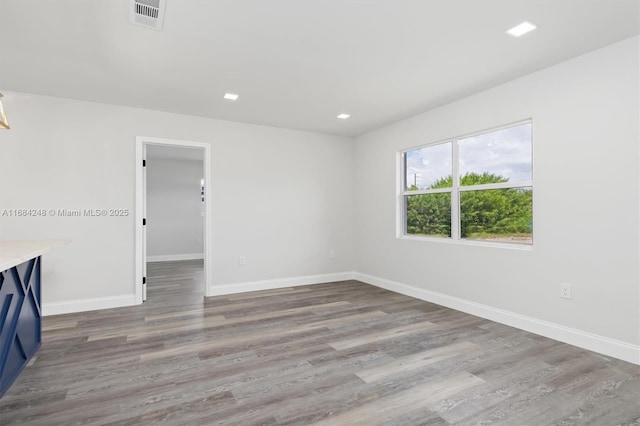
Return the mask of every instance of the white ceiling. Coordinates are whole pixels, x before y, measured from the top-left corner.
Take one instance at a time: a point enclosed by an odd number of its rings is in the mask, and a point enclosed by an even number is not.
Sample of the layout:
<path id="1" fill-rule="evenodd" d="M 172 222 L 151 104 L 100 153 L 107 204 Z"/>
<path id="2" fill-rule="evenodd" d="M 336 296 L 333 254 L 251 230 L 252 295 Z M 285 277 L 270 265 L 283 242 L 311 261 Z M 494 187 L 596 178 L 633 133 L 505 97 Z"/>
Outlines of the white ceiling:
<path id="1" fill-rule="evenodd" d="M 167 0 L 164 30 L 156 31 L 129 24 L 129 0 L 0 0 L 0 90 L 25 92 L 161 110 L 185 114 L 342 135 L 358 135 L 418 113 L 640 33 L 640 0 Z M 503 31 L 525 20 L 538 24 L 539 29 L 516 40 Z M 240 94 L 239 101 L 233 102 L 221 98 L 226 91 Z M 338 113 L 351 113 L 349 120 L 337 120 Z"/>

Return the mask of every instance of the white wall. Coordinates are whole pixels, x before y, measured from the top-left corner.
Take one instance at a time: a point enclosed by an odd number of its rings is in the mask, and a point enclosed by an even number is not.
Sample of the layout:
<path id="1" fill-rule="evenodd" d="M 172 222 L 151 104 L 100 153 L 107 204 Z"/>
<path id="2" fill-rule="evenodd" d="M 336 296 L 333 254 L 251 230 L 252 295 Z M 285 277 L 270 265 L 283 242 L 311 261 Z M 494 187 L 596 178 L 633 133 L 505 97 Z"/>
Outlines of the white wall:
<path id="1" fill-rule="evenodd" d="M 367 134 L 356 139 L 356 237 L 357 269 L 367 279 L 468 308 L 511 317 L 511 323 L 544 321 L 538 325 L 550 334 L 568 332 L 577 339 L 594 337 L 606 346 L 608 339 L 628 354 L 638 351 L 640 342 L 639 247 L 639 38 L 635 37 Z M 534 125 L 534 247 L 529 251 L 396 239 L 396 152 L 407 148 L 532 117 Z M 562 281 L 573 285 L 573 300 L 559 298 L 559 285 Z"/>
<path id="2" fill-rule="evenodd" d="M 13 128 L 0 133 L 0 209 L 130 209 L 127 217 L 0 217 L 0 239 L 71 238 L 73 242 L 44 256 L 43 295 L 46 313 L 59 312 L 134 303 L 134 261 L 135 147 L 136 135 L 211 143 L 213 263 L 212 279 L 215 286 L 264 280 L 337 273 L 353 270 L 352 209 L 352 143 L 347 138 L 172 114 L 162 112 L 3 91 L 3 105 Z M 336 249 L 336 259 L 328 259 L 329 249 Z M 238 266 L 239 255 L 246 256 L 246 265 Z"/>
<path id="3" fill-rule="evenodd" d="M 203 259 L 204 249 L 203 243 L 204 229 L 203 204 L 201 200 L 200 183 L 204 172 L 203 161 L 199 161 L 180 159 L 158 158 L 152 154 L 166 147 L 150 145 L 147 149 L 147 171 L 146 175 L 147 203 L 147 257 L 149 261 L 190 259 Z"/>

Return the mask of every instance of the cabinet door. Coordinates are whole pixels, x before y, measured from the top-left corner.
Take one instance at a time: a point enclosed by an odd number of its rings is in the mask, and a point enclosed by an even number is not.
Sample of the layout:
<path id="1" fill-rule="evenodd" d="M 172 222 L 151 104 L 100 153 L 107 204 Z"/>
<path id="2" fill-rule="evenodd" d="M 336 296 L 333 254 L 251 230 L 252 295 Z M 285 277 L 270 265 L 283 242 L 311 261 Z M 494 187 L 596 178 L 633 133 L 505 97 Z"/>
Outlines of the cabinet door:
<path id="1" fill-rule="evenodd" d="M 41 345 L 40 257 L 38 257 L 5 271 L 0 272 L 0 397 L 3 395 Z"/>

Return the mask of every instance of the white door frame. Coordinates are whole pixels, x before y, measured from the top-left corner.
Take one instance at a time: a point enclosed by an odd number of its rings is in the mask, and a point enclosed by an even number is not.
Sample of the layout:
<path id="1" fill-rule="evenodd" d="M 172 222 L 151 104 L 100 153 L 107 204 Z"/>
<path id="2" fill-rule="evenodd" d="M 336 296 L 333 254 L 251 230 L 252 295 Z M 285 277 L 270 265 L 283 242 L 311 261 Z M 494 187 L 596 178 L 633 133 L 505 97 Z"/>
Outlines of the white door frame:
<path id="1" fill-rule="evenodd" d="M 138 136 L 136 140 L 136 166 L 135 170 L 136 176 L 135 225 L 135 290 L 136 304 L 141 304 L 143 300 L 143 266 L 146 261 L 143 257 L 143 247 L 146 243 L 143 231 L 143 224 L 146 189 L 144 184 L 143 173 L 144 145 L 157 145 L 198 148 L 203 148 L 204 156 L 205 207 L 204 240 L 204 287 L 205 297 L 211 296 L 210 292 L 212 280 L 212 256 L 211 245 L 212 237 L 211 214 L 211 179 L 210 156 L 210 144 L 207 143 Z"/>

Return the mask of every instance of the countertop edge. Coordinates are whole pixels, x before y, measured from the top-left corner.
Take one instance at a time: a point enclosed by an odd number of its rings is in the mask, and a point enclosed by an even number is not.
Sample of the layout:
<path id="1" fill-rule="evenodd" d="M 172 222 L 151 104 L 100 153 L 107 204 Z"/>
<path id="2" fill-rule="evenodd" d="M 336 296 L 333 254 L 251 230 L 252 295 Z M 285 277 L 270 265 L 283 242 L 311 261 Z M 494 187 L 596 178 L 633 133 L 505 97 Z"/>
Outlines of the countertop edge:
<path id="1" fill-rule="evenodd" d="M 56 239 L 54 240 L 24 240 L 0 241 L 0 271 L 4 271 L 48 252 L 55 248 L 71 243 L 70 239 Z"/>

